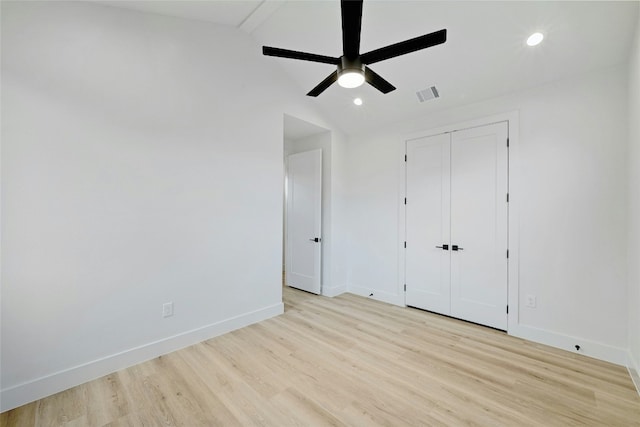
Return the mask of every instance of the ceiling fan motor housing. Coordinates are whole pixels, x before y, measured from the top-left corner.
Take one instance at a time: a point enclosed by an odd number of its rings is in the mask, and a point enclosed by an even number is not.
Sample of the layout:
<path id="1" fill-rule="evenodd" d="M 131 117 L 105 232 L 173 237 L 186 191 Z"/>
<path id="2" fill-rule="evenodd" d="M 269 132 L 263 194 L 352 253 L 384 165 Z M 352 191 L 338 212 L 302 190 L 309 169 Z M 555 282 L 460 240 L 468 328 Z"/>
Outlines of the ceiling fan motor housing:
<path id="1" fill-rule="evenodd" d="M 364 74 L 364 65 L 361 61 L 359 57 L 354 59 L 350 59 L 345 56 L 342 56 L 338 65 L 338 76 L 346 72 L 355 72 Z"/>
<path id="2" fill-rule="evenodd" d="M 358 87 L 365 82 L 365 67 L 361 60 L 357 56 L 354 60 L 349 58 L 345 55 L 340 58 L 340 61 L 337 66 L 337 72 L 336 72 L 338 84 L 343 87 L 348 88 L 353 88 Z"/>

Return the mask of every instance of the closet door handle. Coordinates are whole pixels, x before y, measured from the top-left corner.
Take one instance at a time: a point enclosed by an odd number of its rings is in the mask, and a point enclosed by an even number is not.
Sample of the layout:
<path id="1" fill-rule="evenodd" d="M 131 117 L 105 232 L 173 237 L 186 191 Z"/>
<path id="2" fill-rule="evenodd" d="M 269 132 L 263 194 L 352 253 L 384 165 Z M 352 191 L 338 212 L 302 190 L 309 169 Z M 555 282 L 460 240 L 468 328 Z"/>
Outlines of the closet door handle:
<path id="1" fill-rule="evenodd" d="M 439 249 L 447 250 L 449 249 L 449 245 L 448 244 L 444 244 L 441 246 L 436 246 L 436 248 L 441 248 Z"/>
<path id="2" fill-rule="evenodd" d="M 452 245 L 452 251 L 457 251 L 461 250 L 459 251 L 463 250 L 463 248 L 458 246 L 459 245 Z"/>

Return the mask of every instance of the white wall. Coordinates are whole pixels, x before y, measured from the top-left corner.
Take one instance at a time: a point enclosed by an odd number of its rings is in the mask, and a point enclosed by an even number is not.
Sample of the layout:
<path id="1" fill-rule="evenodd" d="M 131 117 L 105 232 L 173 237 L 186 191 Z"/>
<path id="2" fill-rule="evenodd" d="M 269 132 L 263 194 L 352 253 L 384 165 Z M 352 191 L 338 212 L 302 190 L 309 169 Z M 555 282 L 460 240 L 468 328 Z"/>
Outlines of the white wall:
<path id="1" fill-rule="evenodd" d="M 629 68 L 629 145 L 628 162 L 629 179 L 628 192 L 629 202 L 628 225 L 628 311 L 629 315 L 628 336 L 630 355 L 629 365 L 632 369 L 632 373 L 637 387 L 640 393 L 640 13 L 639 11 L 635 39 L 631 53 Z"/>
<path id="2" fill-rule="evenodd" d="M 83 3 L 43 2 L 2 2 L 2 222 L 1 393 L 2 411 L 155 356 L 281 312 L 282 181 L 283 177 L 282 117 L 285 112 L 331 128 L 279 71 L 261 59 L 260 47 L 247 35 L 231 28 Z M 175 316 L 164 319 L 160 316 L 163 302 L 174 301 Z"/>
<path id="3" fill-rule="evenodd" d="M 355 293 L 368 296 L 372 293 L 376 299 L 396 304 L 403 304 L 404 300 L 398 275 L 398 243 L 400 239 L 398 232 L 398 196 L 401 170 L 398 161 L 400 153 L 397 147 L 401 132 L 395 129 L 349 139 L 347 150 L 347 161 L 350 165 L 348 175 L 348 210 L 347 243 L 349 258 L 347 273 L 348 290 Z"/>
<path id="4" fill-rule="evenodd" d="M 620 66 L 531 89 L 523 92 L 456 109 L 436 113 L 351 138 L 348 145 L 348 158 L 350 165 L 349 290 L 398 304 L 404 301 L 401 281 L 399 216 L 402 212 L 398 195 L 403 185 L 402 143 L 407 134 L 517 110 L 519 115 L 518 163 L 512 166 L 520 179 L 511 200 L 519 206 L 519 327 L 518 335 L 570 349 L 577 343 L 582 345 L 584 353 L 622 363 L 627 345 L 626 258 L 626 157 L 627 125 L 626 68 Z M 523 298 L 527 293 L 537 296 L 537 309 L 524 308 Z"/>
<path id="5" fill-rule="evenodd" d="M 331 132 L 332 137 L 331 144 L 332 161 L 331 198 L 332 238 L 331 247 L 331 280 L 325 291 L 324 295 L 331 296 L 339 295 L 347 290 L 347 266 L 350 259 L 347 249 L 347 235 L 348 225 L 347 221 L 349 204 L 347 190 L 347 179 L 349 167 L 347 160 L 347 137 L 339 131 L 335 130 Z"/>

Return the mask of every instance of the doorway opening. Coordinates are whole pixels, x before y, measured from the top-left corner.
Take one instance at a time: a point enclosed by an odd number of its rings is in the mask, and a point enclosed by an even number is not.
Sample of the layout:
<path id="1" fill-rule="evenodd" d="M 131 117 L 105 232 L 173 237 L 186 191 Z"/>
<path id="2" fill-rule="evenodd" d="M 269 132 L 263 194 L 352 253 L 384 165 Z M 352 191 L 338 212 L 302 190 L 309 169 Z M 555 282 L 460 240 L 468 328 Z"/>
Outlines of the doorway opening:
<path id="1" fill-rule="evenodd" d="M 322 294 L 322 281 L 325 264 L 323 260 L 326 246 L 330 233 L 329 215 L 324 214 L 330 203 L 331 132 L 327 129 L 285 114 L 284 119 L 283 158 L 285 171 L 283 187 L 283 252 L 282 256 L 283 278 L 283 285 L 300 289 L 317 294 Z"/>

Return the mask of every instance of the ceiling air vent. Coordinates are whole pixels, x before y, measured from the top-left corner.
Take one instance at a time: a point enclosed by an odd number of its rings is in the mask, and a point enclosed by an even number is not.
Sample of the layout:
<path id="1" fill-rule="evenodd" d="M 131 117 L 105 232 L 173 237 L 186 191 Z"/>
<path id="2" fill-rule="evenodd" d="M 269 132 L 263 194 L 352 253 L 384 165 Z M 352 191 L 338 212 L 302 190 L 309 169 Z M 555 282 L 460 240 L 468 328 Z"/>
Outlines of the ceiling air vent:
<path id="1" fill-rule="evenodd" d="M 432 87 L 416 92 L 416 94 L 420 102 L 424 102 L 428 100 L 434 99 L 440 97 L 439 93 L 436 87 L 432 85 Z"/>

